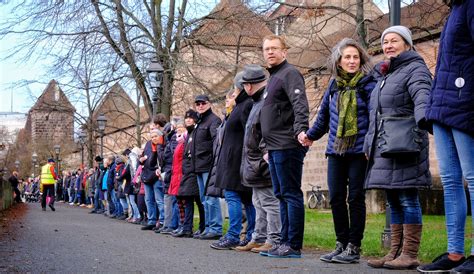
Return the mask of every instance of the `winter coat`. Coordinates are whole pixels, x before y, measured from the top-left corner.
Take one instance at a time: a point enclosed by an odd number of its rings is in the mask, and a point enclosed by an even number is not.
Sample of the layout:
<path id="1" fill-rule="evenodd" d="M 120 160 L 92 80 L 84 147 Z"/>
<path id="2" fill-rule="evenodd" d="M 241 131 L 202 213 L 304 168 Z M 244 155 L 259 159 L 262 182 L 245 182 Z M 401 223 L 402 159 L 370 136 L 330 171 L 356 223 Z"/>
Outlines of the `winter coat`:
<path id="1" fill-rule="evenodd" d="M 107 190 L 109 193 L 114 189 L 115 175 L 116 164 L 114 163 L 109 167 L 109 171 L 107 175 Z"/>
<path id="2" fill-rule="evenodd" d="M 426 115 L 427 119 L 455 128 L 474 136 L 474 29 L 474 1 L 469 1 L 453 1 L 452 8 L 450 14 L 440 38 L 439 47 L 439 51 L 435 76 Z"/>
<path id="3" fill-rule="evenodd" d="M 241 175 L 242 185 L 249 187 L 271 187 L 272 185 L 268 163 L 263 159 L 263 155 L 267 153 L 261 131 L 261 126 L 259 116 L 264 101 L 263 98 L 264 87 L 262 89 L 258 91 L 252 96 L 253 106 L 251 110 L 245 127 L 245 131 L 241 165 L 240 169 Z"/>
<path id="4" fill-rule="evenodd" d="M 164 174 L 163 182 L 164 186 L 164 193 L 168 195 L 168 189 L 170 185 L 171 181 L 171 176 L 173 157 L 173 153 L 177 145 L 176 137 L 176 133 L 174 129 L 167 135 L 166 140 L 166 144 L 164 149 L 164 153 L 162 169 L 161 170 L 162 174 Z"/>
<path id="5" fill-rule="evenodd" d="M 171 180 L 168 192 L 169 195 L 177 196 L 179 191 L 180 185 L 183 175 L 182 171 L 183 163 L 183 157 L 185 145 L 185 142 L 180 142 L 176 147 L 173 154 L 172 168 L 171 175 Z"/>
<path id="6" fill-rule="evenodd" d="M 208 178 L 205 184 L 205 195 L 215 197 L 224 197 L 224 190 L 220 188 L 216 187 L 216 181 L 217 165 L 219 157 L 223 136 L 229 115 L 227 115 L 217 129 L 217 135 L 213 143 L 213 164 L 209 172 Z"/>
<path id="7" fill-rule="evenodd" d="M 131 185 L 132 178 L 131 176 L 130 165 L 128 162 L 121 170 L 116 173 L 118 183 L 123 187 L 123 190 L 124 194 L 133 194 L 132 186 Z"/>
<path id="8" fill-rule="evenodd" d="M 339 119 L 339 112 L 337 109 L 337 104 L 339 96 L 339 91 L 336 80 L 332 79 L 330 82 L 328 87 L 324 94 L 320 107 L 317 118 L 311 129 L 308 130 L 307 135 L 310 140 L 317 140 L 326 134 L 329 129 L 328 143 L 326 151 L 326 155 L 338 155 L 334 149 L 334 144 L 336 137 Z M 370 95 L 375 86 L 376 81 L 372 75 L 366 75 L 358 83 L 356 87 L 357 109 L 357 126 L 358 130 L 357 134 L 356 141 L 353 147 L 348 148 L 345 154 L 363 154 L 363 146 L 369 123 L 369 116 L 368 107 Z"/>
<path id="9" fill-rule="evenodd" d="M 195 129 L 191 137 L 193 141 L 190 150 L 192 157 L 194 169 L 195 173 L 204 173 L 209 172 L 210 168 L 211 168 L 213 159 L 212 155 L 213 149 L 213 142 L 216 136 L 217 132 L 217 128 L 221 123 L 221 119 L 216 115 L 212 112 L 212 108 L 203 113 L 199 115 L 199 119 Z"/>
<path id="10" fill-rule="evenodd" d="M 385 158 L 381 157 L 376 138 L 378 131 L 376 126 L 380 121 L 380 117 L 377 113 L 380 99 L 380 107 L 382 115 L 393 114 L 409 116 L 413 114 L 418 125 L 425 122 L 425 110 L 431 86 L 431 75 L 422 57 L 414 51 L 405 51 L 395 58 L 391 58 L 387 73 L 378 82 L 371 95 L 369 109 L 369 128 L 364 145 L 364 151 L 368 156 L 369 160 L 365 186 L 367 188 L 397 189 L 427 187 L 431 186 L 431 175 L 429 169 L 429 145 L 427 132 L 423 131 L 421 151 L 419 157 L 401 158 Z"/>
<path id="11" fill-rule="evenodd" d="M 142 163 L 143 167 L 141 176 L 142 182 L 148 185 L 153 185 L 158 179 L 158 178 L 155 174 L 156 169 L 158 168 L 158 164 L 159 152 L 161 146 L 159 145 L 153 146 L 151 140 L 146 143 L 142 156 L 147 156 L 148 158 Z"/>
<path id="12" fill-rule="evenodd" d="M 182 164 L 182 172 L 183 174 L 180 183 L 178 194 L 178 196 L 194 196 L 199 195 L 199 189 L 197 181 L 197 177 L 195 172 L 194 163 L 192 155 L 192 150 L 194 146 L 195 139 L 193 138 L 194 134 L 193 133 L 196 129 L 189 128 L 187 138 L 185 144 L 183 155 Z"/>
<path id="13" fill-rule="evenodd" d="M 216 168 L 216 187 L 228 190 L 236 191 L 240 192 L 245 191 L 250 192 L 251 188 L 246 187 L 242 185 L 240 174 L 240 168 L 242 161 L 243 142 L 245 133 L 245 126 L 253 104 L 252 100 L 244 90 L 235 99 L 236 104 L 229 116 L 224 130 L 221 148 L 218 155 L 218 160 Z"/>
<path id="14" fill-rule="evenodd" d="M 298 134 L 308 130 L 309 107 L 305 91 L 305 86 L 304 79 L 299 71 L 285 60 L 280 64 L 274 67 L 269 68 L 270 75 L 264 96 L 265 100 L 261 112 L 261 117 L 262 133 L 268 150 L 280 150 L 301 147 L 297 139 Z"/>

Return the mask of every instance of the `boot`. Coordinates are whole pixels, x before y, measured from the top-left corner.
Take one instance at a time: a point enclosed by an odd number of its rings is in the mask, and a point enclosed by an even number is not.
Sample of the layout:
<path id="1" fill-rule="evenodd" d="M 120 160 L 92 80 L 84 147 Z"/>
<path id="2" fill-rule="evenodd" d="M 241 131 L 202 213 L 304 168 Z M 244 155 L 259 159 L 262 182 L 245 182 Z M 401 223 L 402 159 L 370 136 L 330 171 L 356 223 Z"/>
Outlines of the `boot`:
<path id="1" fill-rule="evenodd" d="M 402 248 L 403 232 L 403 225 L 401 224 L 391 224 L 391 245 L 389 253 L 383 257 L 379 259 L 374 259 L 368 260 L 368 266 L 375 268 L 381 268 L 383 267 L 385 262 L 391 261 L 398 257 L 401 252 Z"/>
<path id="2" fill-rule="evenodd" d="M 422 231 L 422 224 L 404 224 L 403 227 L 404 232 L 403 234 L 404 236 L 402 252 L 400 256 L 394 260 L 384 263 L 384 267 L 392 269 L 409 269 L 419 267 L 420 263 L 417 257 L 419 249 Z"/>

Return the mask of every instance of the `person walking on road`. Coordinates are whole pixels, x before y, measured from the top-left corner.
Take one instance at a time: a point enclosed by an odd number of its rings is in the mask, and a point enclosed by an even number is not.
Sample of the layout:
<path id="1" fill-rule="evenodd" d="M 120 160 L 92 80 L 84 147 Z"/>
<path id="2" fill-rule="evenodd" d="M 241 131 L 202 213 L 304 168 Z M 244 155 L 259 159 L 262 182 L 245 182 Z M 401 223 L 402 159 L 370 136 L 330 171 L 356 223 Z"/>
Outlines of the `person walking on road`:
<path id="1" fill-rule="evenodd" d="M 42 210 L 46 212 L 46 204 L 50 207 L 52 211 L 55 211 L 54 202 L 54 195 L 55 197 L 54 189 L 54 185 L 58 177 L 55 172 L 55 167 L 54 169 L 55 162 L 53 158 L 49 158 L 46 165 L 42 166 L 41 171 L 40 184 L 40 188 L 43 194 L 41 202 Z"/>
<path id="2" fill-rule="evenodd" d="M 19 186 L 18 173 L 17 171 L 13 171 L 12 174 L 12 176 L 8 179 L 15 194 L 15 200 L 17 203 L 21 203 L 21 193 L 18 187 Z"/>

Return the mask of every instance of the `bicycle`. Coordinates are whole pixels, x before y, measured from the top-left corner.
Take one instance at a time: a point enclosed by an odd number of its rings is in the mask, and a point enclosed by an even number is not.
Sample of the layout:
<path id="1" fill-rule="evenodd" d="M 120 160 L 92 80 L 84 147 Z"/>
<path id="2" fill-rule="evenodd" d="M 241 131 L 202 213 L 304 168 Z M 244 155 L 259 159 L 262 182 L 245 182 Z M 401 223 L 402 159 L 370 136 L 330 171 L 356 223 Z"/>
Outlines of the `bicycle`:
<path id="1" fill-rule="evenodd" d="M 326 200 L 326 198 L 324 194 L 320 191 L 321 187 L 322 186 L 316 185 L 309 185 L 312 187 L 311 192 L 309 195 L 308 202 L 307 201 L 308 207 L 308 208 L 313 209 L 317 208 L 321 208 Z"/>

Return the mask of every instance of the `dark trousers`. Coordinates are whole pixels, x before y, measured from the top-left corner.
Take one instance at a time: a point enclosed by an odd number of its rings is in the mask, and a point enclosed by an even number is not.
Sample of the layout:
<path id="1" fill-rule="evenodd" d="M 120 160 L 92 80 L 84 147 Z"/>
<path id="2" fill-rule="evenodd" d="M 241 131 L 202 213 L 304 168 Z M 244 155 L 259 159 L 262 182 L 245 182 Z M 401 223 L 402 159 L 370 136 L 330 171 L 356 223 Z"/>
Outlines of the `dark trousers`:
<path id="1" fill-rule="evenodd" d="M 333 217 L 336 239 L 345 246 L 349 243 L 360 247 L 365 227 L 366 213 L 364 184 L 367 161 L 364 155 L 352 155 L 336 156 L 330 155 L 328 158 L 328 178 L 329 198 Z"/>
<path id="2" fill-rule="evenodd" d="M 100 193 L 101 191 L 99 187 L 96 187 L 94 194 L 94 199 L 93 197 L 94 205 L 94 210 L 97 211 L 102 210 L 102 204 L 100 200 Z"/>
<path id="3" fill-rule="evenodd" d="M 184 206 L 185 212 L 182 226 L 184 232 L 192 232 L 193 226 L 194 205 L 194 197 L 192 196 L 179 197 L 184 201 Z"/>
<path id="4" fill-rule="evenodd" d="M 280 202 L 280 214 L 282 226 L 281 233 L 281 244 L 289 245 L 292 249 L 301 250 L 303 243 L 305 212 L 303 194 L 301 189 L 301 185 L 303 166 L 303 162 L 307 149 L 303 147 L 283 150 L 275 150 L 269 151 L 269 167 L 275 196 Z"/>
<path id="5" fill-rule="evenodd" d="M 19 189 L 17 188 L 19 187 L 16 187 L 12 190 L 14 190 L 15 196 L 15 201 L 18 203 L 22 202 L 21 201 L 21 193 Z"/>
<path id="6" fill-rule="evenodd" d="M 193 197 L 198 209 L 199 215 L 199 231 L 203 232 L 205 229 L 205 214 L 204 207 L 201 200 L 199 195 L 197 195 Z"/>
<path id="7" fill-rule="evenodd" d="M 50 198 L 49 205 L 54 205 L 54 199 L 55 195 L 54 190 L 54 184 L 46 184 L 48 185 L 43 185 L 43 193 L 41 203 L 42 208 L 46 208 L 46 200 L 48 196 Z"/>

